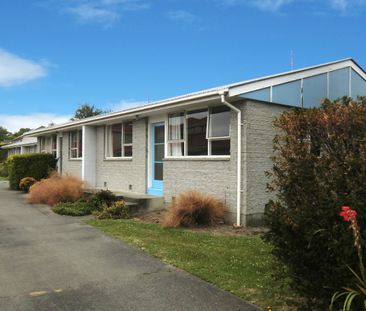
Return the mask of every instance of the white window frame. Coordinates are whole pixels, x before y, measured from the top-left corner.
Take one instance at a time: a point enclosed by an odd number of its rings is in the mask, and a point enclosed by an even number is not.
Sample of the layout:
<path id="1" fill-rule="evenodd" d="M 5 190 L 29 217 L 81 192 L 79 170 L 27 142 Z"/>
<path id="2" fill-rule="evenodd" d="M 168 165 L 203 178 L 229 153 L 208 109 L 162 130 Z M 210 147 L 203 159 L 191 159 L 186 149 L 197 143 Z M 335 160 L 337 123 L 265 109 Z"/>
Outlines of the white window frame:
<path id="1" fill-rule="evenodd" d="M 76 130 L 69 132 L 69 159 L 74 160 L 78 160 L 82 159 L 82 155 L 81 157 L 79 151 L 80 150 L 79 145 L 81 138 L 80 140 L 80 135 L 82 135 L 82 130 Z M 76 133 L 76 147 L 72 147 L 72 142 L 71 138 L 73 133 Z M 72 157 L 72 150 L 76 150 L 76 157 Z"/>
<path id="2" fill-rule="evenodd" d="M 48 137 L 44 136 L 41 136 L 40 139 L 40 153 L 47 153 L 46 144 L 47 139 L 46 138 Z"/>
<path id="3" fill-rule="evenodd" d="M 229 140 L 231 141 L 231 125 L 229 128 L 229 135 L 220 137 L 209 137 L 210 116 L 212 107 L 207 107 L 209 108 L 196 109 L 187 110 L 169 114 L 168 116 L 167 137 L 168 137 L 167 144 L 167 153 L 166 158 L 203 158 L 207 157 L 214 158 L 225 158 L 230 157 L 231 150 L 228 155 L 212 155 L 212 141 Z M 188 136 L 187 119 L 187 115 L 191 112 L 198 110 L 203 110 L 207 109 L 207 123 L 206 128 L 207 150 L 208 151 L 207 155 L 203 155 L 191 156 L 188 155 Z M 183 130 L 183 139 L 175 140 L 169 140 L 170 133 L 169 132 L 170 128 L 169 127 L 169 123 L 170 115 L 183 112 L 184 123 Z M 171 156 L 171 143 L 184 143 L 184 152 L 182 156 Z"/>
<path id="4" fill-rule="evenodd" d="M 125 122 L 120 122 L 106 125 L 105 128 L 105 158 L 106 160 L 127 159 L 132 159 L 133 157 L 133 131 L 134 133 L 133 125 L 133 121 L 123 121 Z M 113 153 L 113 149 L 111 145 L 112 143 L 112 137 L 111 132 L 112 126 L 114 126 L 117 124 L 121 126 L 121 156 L 117 157 L 109 154 L 109 151 Z M 128 123 L 132 123 L 132 142 L 130 143 L 125 143 L 124 140 L 124 125 Z M 128 146 L 132 147 L 132 156 L 124 156 L 125 152 L 125 147 L 130 147 Z"/>
<path id="5" fill-rule="evenodd" d="M 55 156 L 56 159 L 57 155 L 57 134 L 53 134 L 55 135 L 51 135 L 51 154 Z"/>

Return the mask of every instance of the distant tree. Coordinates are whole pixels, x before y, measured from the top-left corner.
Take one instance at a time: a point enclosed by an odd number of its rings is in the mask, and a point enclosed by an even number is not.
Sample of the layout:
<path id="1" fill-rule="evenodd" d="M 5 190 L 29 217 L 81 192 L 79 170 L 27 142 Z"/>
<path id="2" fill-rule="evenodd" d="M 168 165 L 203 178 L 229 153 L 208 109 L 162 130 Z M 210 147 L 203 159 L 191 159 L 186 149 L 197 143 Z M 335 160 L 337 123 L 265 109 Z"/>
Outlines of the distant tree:
<path id="1" fill-rule="evenodd" d="M 31 130 L 30 128 L 20 128 L 16 133 L 15 131 L 12 135 L 14 139 L 15 138 L 18 137 Z"/>
<path id="2" fill-rule="evenodd" d="M 12 138 L 11 135 L 11 133 L 5 128 L 1 126 L 0 127 L 0 142 L 6 141 Z"/>
<path id="3" fill-rule="evenodd" d="M 106 113 L 106 111 L 104 111 L 95 107 L 96 106 L 92 105 L 85 103 L 87 104 L 82 104 L 76 111 L 73 119 L 71 120 L 77 120 L 86 118 Z"/>

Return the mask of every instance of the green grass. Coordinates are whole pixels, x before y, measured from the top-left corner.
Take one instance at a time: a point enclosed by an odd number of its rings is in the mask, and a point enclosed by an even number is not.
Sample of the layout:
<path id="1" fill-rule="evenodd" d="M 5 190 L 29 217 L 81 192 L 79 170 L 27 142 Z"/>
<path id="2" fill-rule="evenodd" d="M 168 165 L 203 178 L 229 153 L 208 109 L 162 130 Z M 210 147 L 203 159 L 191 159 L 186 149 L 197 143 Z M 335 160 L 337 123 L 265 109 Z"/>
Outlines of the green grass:
<path id="1" fill-rule="evenodd" d="M 287 288 L 287 284 L 280 284 L 271 277 L 273 265 L 273 259 L 270 253 L 270 247 L 262 241 L 260 236 L 228 236 L 178 229 L 166 229 L 156 224 L 148 224 L 137 222 L 133 220 L 91 220 L 86 223 L 98 228 L 107 234 L 122 240 L 129 244 L 134 245 L 161 259 L 166 262 L 183 269 L 234 294 L 259 305 L 265 309 L 269 304 L 276 310 L 296 310 L 293 304 L 296 299 Z"/>
<path id="2" fill-rule="evenodd" d="M 7 181 L 8 179 L 9 178 L 0 176 L 0 181 Z"/>
<path id="3" fill-rule="evenodd" d="M 79 216 L 90 215 L 92 211 L 92 209 L 88 203 L 87 202 L 79 201 L 75 201 L 77 202 L 73 202 L 61 203 L 57 204 L 52 207 L 52 211 L 58 214 L 62 215 L 75 216 Z"/>

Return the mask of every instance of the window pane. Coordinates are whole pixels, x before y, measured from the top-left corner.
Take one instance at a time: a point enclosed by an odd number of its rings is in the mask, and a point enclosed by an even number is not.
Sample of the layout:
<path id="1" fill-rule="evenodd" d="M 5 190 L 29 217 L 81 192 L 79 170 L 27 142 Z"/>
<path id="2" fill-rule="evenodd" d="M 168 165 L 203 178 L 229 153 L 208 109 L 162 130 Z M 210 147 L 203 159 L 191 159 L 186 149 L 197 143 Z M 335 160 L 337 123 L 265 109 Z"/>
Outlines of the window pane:
<path id="1" fill-rule="evenodd" d="M 172 156 L 183 156 L 184 152 L 184 143 L 170 143 L 170 150 L 169 155 Z"/>
<path id="2" fill-rule="evenodd" d="M 304 79 L 303 86 L 303 104 L 305 108 L 315 107 L 319 107 L 322 100 L 323 99 L 327 98 L 327 75 L 325 74 L 321 74 L 323 75 L 320 75 Z"/>
<path id="3" fill-rule="evenodd" d="M 79 133 L 79 137 L 78 152 L 78 157 L 82 157 L 82 130 L 81 130 L 77 133 Z"/>
<path id="4" fill-rule="evenodd" d="M 182 140 L 184 137 L 184 112 L 180 112 L 182 113 L 177 113 L 169 115 L 169 140 Z"/>
<path id="5" fill-rule="evenodd" d="M 351 84 L 352 92 L 351 96 L 355 99 L 359 96 L 366 96 L 366 81 L 360 76 L 352 69 L 351 78 Z"/>
<path id="6" fill-rule="evenodd" d="M 132 133 L 133 129 L 132 122 L 128 122 L 123 124 L 124 130 L 124 144 L 132 144 Z"/>
<path id="7" fill-rule="evenodd" d="M 122 155 L 122 125 L 120 124 L 115 124 L 111 126 L 112 142 L 112 156 L 115 157 L 121 157 Z"/>
<path id="8" fill-rule="evenodd" d="M 211 141 L 211 154 L 214 155 L 230 155 L 230 140 L 221 140 L 217 141 Z"/>
<path id="9" fill-rule="evenodd" d="M 240 97 L 244 97 L 245 98 L 258 100 L 263 101 L 270 101 L 270 88 L 265 88 L 263 89 L 262 89 L 245 93 L 240 95 Z"/>
<path id="10" fill-rule="evenodd" d="M 154 179 L 157 180 L 163 180 L 163 163 L 155 163 L 154 166 Z"/>
<path id="11" fill-rule="evenodd" d="M 220 107 L 215 107 L 210 109 L 210 126 L 209 137 L 222 137 L 229 136 L 230 134 L 230 117 L 231 113 L 229 108 L 225 106 L 218 106 Z"/>
<path id="12" fill-rule="evenodd" d="M 78 132 L 75 131 L 71 132 L 70 137 L 71 144 L 71 148 L 77 148 L 77 133 Z M 45 143 L 45 138 L 44 140 L 44 145 Z"/>
<path id="13" fill-rule="evenodd" d="M 349 69 L 347 68 L 343 68 L 345 69 L 341 69 L 333 71 L 329 73 L 329 97 L 332 101 L 333 100 L 340 98 L 344 96 L 349 96 Z"/>
<path id="14" fill-rule="evenodd" d="M 164 143 L 164 126 L 158 126 L 154 127 L 154 135 L 155 143 Z"/>
<path id="15" fill-rule="evenodd" d="M 132 146 L 124 146 L 124 156 L 127 157 L 132 157 Z"/>
<path id="16" fill-rule="evenodd" d="M 70 152 L 70 157 L 73 158 L 77 158 L 77 150 L 76 149 L 72 149 Z"/>
<path id="17" fill-rule="evenodd" d="M 154 160 L 157 161 L 162 161 L 164 156 L 164 144 L 158 144 L 160 145 L 155 145 L 154 148 Z"/>
<path id="18" fill-rule="evenodd" d="M 201 110 L 199 111 L 191 112 L 187 114 L 187 121 L 188 143 L 188 155 L 208 155 L 206 134 L 207 124 L 207 120 L 208 110 Z"/>
<path id="19" fill-rule="evenodd" d="M 301 82 L 302 81 L 298 80 L 296 81 L 287 83 L 279 85 L 273 87 L 273 94 L 272 101 L 276 103 L 289 105 L 296 106 L 300 106 L 301 108 Z"/>

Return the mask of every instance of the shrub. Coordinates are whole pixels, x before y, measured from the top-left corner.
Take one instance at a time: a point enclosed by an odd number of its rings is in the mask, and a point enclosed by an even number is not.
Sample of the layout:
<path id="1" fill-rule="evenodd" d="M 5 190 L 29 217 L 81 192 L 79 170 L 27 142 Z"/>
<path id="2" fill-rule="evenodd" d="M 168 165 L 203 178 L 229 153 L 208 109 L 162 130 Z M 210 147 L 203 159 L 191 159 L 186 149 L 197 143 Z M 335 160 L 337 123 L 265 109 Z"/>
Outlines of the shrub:
<path id="1" fill-rule="evenodd" d="M 225 213 L 224 205 L 221 201 L 210 195 L 198 192 L 199 191 L 188 191 L 180 194 L 168 208 L 167 212 L 163 220 L 163 226 L 168 227 L 177 227 L 179 226 L 190 227 L 202 225 L 213 225 L 217 224 L 222 220 Z"/>
<path id="2" fill-rule="evenodd" d="M 266 220 L 269 230 L 264 239 L 273 245 L 273 253 L 285 266 L 294 288 L 306 299 L 306 310 L 326 310 L 333 293 L 351 282 L 353 275 L 344 267 L 348 265 L 354 270 L 358 267 L 358 260 L 350 240 L 353 236 L 342 223 L 338 213 L 341 206 L 351 206 L 358 212 L 362 239 L 366 238 L 366 100 L 353 101 L 345 100 L 333 103 L 325 101 L 320 108 L 305 110 L 293 110 L 285 113 L 273 123 L 278 131 L 274 141 L 273 170 L 267 174 L 272 178 L 268 189 L 276 193 L 278 198 L 269 202 L 266 207 Z"/>
<path id="3" fill-rule="evenodd" d="M 4 162 L 0 162 L 0 177 L 6 177 L 4 178 L 8 177 L 9 174 L 8 169 L 8 165 L 6 161 Z"/>
<path id="4" fill-rule="evenodd" d="M 83 193 L 83 183 L 78 177 L 70 176 L 72 175 L 61 176 L 54 172 L 48 179 L 44 179 L 36 183 L 30 188 L 29 192 L 28 201 L 34 204 L 38 203 L 41 204 L 46 204 L 52 206 L 58 203 L 63 202 L 72 202 L 76 201 L 82 197 Z"/>
<path id="5" fill-rule="evenodd" d="M 25 177 L 32 177 L 38 180 L 48 177 L 51 171 L 55 169 L 56 165 L 56 161 L 53 155 L 44 153 L 40 154 L 22 154 L 10 156 L 7 161 L 8 165 L 9 173 L 9 184 L 11 189 L 15 190 L 19 190 L 19 184 L 21 179 Z"/>
<path id="6" fill-rule="evenodd" d="M 103 209 L 100 211 L 95 213 L 96 220 L 97 219 L 125 219 L 129 217 L 129 208 L 125 201 L 121 200 L 115 202 L 110 206 L 105 205 Z"/>
<path id="7" fill-rule="evenodd" d="M 37 180 L 32 177 L 26 177 L 22 179 L 21 180 L 19 184 L 19 189 L 25 192 L 26 193 L 28 193 L 30 188 L 33 184 L 37 182 Z"/>
<path id="8" fill-rule="evenodd" d="M 59 203 L 53 206 L 52 209 L 55 213 L 62 215 L 75 216 L 80 216 L 89 215 L 92 213 L 92 209 L 89 204 L 85 201 L 81 200 L 79 200 L 75 202 L 67 202 Z"/>
<path id="9" fill-rule="evenodd" d="M 93 210 L 102 210 L 105 205 L 109 207 L 119 199 L 110 191 L 108 190 L 101 190 L 91 195 L 88 199 L 89 204 L 92 206 Z"/>

